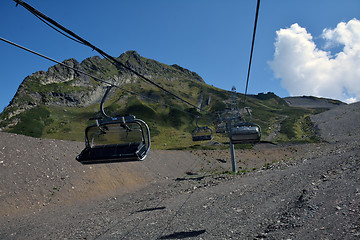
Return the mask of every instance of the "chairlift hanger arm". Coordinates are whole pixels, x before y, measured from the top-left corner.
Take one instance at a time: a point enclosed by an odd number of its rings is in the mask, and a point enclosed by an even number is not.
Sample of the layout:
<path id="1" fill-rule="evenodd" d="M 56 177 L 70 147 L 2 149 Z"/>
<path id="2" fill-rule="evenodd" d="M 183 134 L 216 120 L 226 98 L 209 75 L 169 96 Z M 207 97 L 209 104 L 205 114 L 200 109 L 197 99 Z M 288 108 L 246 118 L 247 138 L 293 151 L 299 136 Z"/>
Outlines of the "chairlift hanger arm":
<path id="1" fill-rule="evenodd" d="M 252 115 L 250 109 L 250 107 L 244 107 L 244 108 L 248 114 L 249 116 L 249 121 L 246 122 L 250 122 L 252 121 Z M 243 119 L 246 121 L 245 118 Z"/>
<path id="2" fill-rule="evenodd" d="M 154 85 L 163 91 L 181 101 L 201 111 L 202 109 L 171 92 L 162 87 L 158 84 L 152 81 L 146 77 L 129 67 L 125 65 L 117 59 L 108 54 L 102 50 L 98 48 L 83 38 L 79 36 L 70 30 L 66 28 L 49 17 L 34 8 L 28 4 L 21 0 L 14 0 L 18 6 L 18 4 L 19 4 L 32 13 L 36 16 L 41 18 L 47 21 L 68 34 L 77 39 L 83 44 L 88 46 L 99 53 L 101 55 L 112 61 L 112 62 L 117 64 L 128 70 L 134 74 L 147 82 L 148 82 Z"/>
<path id="3" fill-rule="evenodd" d="M 106 92 L 105 93 L 101 101 L 100 107 L 102 115 L 107 118 L 112 118 L 110 117 L 106 114 L 104 109 L 104 105 L 106 98 L 112 87 L 113 86 L 107 86 Z"/>
<path id="4" fill-rule="evenodd" d="M 125 117 L 124 116 L 120 118 L 118 117 L 111 117 L 108 115 L 106 113 L 104 109 L 104 104 L 108 94 L 113 86 L 111 85 L 110 85 L 105 88 L 107 88 L 105 93 L 101 101 L 100 107 L 102 115 L 105 117 L 105 120 L 103 121 L 101 119 L 97 119 L 97 121 L 101 123 L 101 121 L 103 122 L 110 121 L 120 121 L 120 125 L 125 129 L 128 131 L 132 131 L 131 130 L 128 126 L 127 127 L 126 120 L 130 118 L 125 119 Z M 132 120 L 134 120 L 134 118 L 132 115 Z"/>

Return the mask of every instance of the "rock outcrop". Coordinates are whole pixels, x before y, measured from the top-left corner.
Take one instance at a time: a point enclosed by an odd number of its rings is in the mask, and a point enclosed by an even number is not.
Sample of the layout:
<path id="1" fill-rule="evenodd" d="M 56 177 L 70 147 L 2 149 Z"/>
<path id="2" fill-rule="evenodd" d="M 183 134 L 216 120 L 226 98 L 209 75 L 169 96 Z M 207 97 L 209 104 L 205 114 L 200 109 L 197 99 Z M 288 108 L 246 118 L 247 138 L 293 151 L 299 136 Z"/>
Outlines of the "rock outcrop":
<path id="1" fill-rule="evenodd" d="M 71 68 L 58 64 L 51 67 L 46 71 L 38 71 L 27 77 L 23 80 L 10 104 L 4 111 L 6 114 L 3 119 L 9 119 L 29 109 L 33 108 L 42 104 L 50 106 L 69 107 L 86 107 L 100 101 L 103 95 L 103 85 L 89 77 L 70 68 L 78 69 L 91 75 L 109 82 L 119 85 L 133 82 L 138 80 L 137 76 L 121 65 L 116 66 L 112 64 L 106 59 L 102 59 L 98 56 L 86 58 L 80 63 L 74 59 L 68 59 L 62 62 Z M 185 79 L 202 82 L 205 82 L 199 75 L 175 64 L 171 66 L 149 59 L 142 57 L 135 51 L 129 51 L 120 55 L 117 59 L 127 67 L 150 79 L 159 79 L 167 81 L 177 81 Z"/>

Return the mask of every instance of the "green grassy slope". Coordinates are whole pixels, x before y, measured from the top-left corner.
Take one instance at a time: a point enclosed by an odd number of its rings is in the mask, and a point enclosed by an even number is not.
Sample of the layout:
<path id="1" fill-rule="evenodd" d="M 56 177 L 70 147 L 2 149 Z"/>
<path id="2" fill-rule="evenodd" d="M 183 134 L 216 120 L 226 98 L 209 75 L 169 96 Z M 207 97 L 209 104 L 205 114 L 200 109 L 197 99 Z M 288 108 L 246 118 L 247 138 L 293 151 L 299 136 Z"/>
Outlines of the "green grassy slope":
<path id="1" fill-rule="evenodd" d="M 200 115 L 199 125 L 203 126 L 216 119 L 215 111 L 223 110 L 227 101 L 223 101 L 223 97 L 230 98 L 231 93 L 201 84 L 196 88 L 194 86 L 192 94 L 197 91 L 207 92 L 212 100 L 210 104 L 204 108 L 207 112 L 199 112 L 177 101 L 167 98 L 159 99 L 160 103 L 151 101 L 151 97 L 147 98 L 118 93 L 113 95 L 105 104 L 105 109 L 108 114 L 113 116 L 131 114 L 147 122 L 150 128 L 152 140 L 152 148 L 159 149 L 174 149 L 197 148 L 200 144 L 203 148 L 206 142 L 191 142 L 191 132 L 195 126 L 195 116 Z M 7 131 L 36 137 L 69 140 L 84 141 L 84 129 L 95 122 L 89 118 L 99 116 L 99 104 L 94 104 L 87 107 L 58 107 L 42 105 L 18 115 L 19 122 L 14 126 L 9 127 Z M 261 99 L 257 96 L 248 96 L 247 102 L 252 111 L 253 121 L 261 126 L 263 135 L 262 140 L 273 131 L 276 124 L 281 124 L 280 132 L 274 141 L 300 141 L 307 142 L 318 141 L 311 126 L 310 115 L 320 110 L 305 109 L 289 107 L 279 98 L 275 96 L 267 99 Z M 213 141 L 223 143 L 229 141 L 225 134 L 215 134 Z M 154 90 L 147 90 L 143 89 L 142 94 L 147 96 L 164 94 Z M 215 122 L 209 126 L 215 129 Z M 208 146 L 207 148 L 214 148 L 214 146 Z"/>
<path id="2" fill-rule="evenodd" d="M 98 57 L 93 57 L 85 60 L 80 64 L 72 60 L 67 60 L 93 75 L 106 80 L 117 81 L 123 88 L 139 93 L 135 95 L 116 89 L 112 90 L 105 105 L 106 112 L 112 116 L 131 114 L 147 122 L 150 128 L 152 140 L 152 148 L 161 149 L 177 149 L 206 147 L 211 148 L 222 148 L 223 146 L 209 145 L 205 142 L 195 143 L 191 141 L 191 132 L 195 127 L 195 118 L 199 117 L 199 126 L 209 125 L 214 130 L 216 122 L 216 112 L 224 110 L 231 107 L 233 93 L 208 85 L 195 73 L 176 65 L 169 66 L 150 59 L 146 59 L 131 51 L 122 54 L 119 58 L 122 62 L 144 75 L 150 77 L 153 81 L 191 103 L 202 108 L 201 113 L 190 106 L 174 98 L 152 85 L 145 82 L 120 68 L 116 68 L 107 61 Z M 83 104 L 78 103 L 91 97 L 91 94 L 99 89 L 100 84 L 92 79 L 76 75 L 56 65 L 45 72 L 39 72 L 28 77 L 24 80 L 12 102 L 0 115 L 0 127 L 5 131 L 36 137 L 80 141 L 84 141 L 84 131 L 87 126 L 95 122 L 89 118 L 99 117 L 99 100 Z M 285 101 L 272 93 L 247 96 L 246 106 L 251 108 L 253 117 L 252 121 L 260 125 L 263 133 L 262 140 L 276 131 L 276 138 L 272 141 L 300 141 L 309 142 L 318 140 L 315 136 L 309 116 L 322 110 L 289 107 Z M 227 136 L 223 134 L 215 134 L 213 141 L 221 143 L 229 142 Z M 237 103 L 240 108 L 244 107 L 242 103 L 243 95 L 237 94 Z"/>

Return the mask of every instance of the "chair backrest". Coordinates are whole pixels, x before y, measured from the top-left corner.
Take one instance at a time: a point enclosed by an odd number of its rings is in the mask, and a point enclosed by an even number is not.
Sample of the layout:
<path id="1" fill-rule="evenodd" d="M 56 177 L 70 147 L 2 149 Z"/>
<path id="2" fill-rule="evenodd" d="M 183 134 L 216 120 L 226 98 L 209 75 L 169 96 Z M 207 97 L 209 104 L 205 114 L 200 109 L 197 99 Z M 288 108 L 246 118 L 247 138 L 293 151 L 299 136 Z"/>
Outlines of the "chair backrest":
<path id="1" fill-rule="evenodd" d="M 233 126 L 230 130 L 229 136 L 232 143 L 234 144 L 238 144 L 255 143 L 260 141 L 261 137 L 261 129 L 259 125 L 252 123 L 245 123 L 235 126 Z"/>

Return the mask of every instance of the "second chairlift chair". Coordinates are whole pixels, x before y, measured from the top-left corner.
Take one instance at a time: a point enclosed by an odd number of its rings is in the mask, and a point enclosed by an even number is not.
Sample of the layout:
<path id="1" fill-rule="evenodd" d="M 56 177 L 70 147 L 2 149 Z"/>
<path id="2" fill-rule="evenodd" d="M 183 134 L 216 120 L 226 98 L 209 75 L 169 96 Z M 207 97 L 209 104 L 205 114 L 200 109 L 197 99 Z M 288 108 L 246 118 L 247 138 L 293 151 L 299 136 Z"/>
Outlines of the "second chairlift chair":
<path id="1" fill-rule="evenodd" d="M 197 118 L 196 121 L 196 127 L 192 132 L 192 140 L 195 141 L 209 141 L 213 139 L 213 134 L 212 129 L 206 126 L 204 127 L 199 127 L 198 124 L 198 119 L 200 118 Z"/>
<path id="2" fill-rule="evenodd" d="M 260 126 L 256 124 L 251 122 L 252 118 L 252 116 L 249 109 L 245 108 L 250 117 L 249 121 L 242 121 L 238 123 L 231 124 L 229 133 L 229 137 L 232 143 L 235 144 L 239 144 L 256 143 L 260 142 L 261 134 L 261 130 Z"/>

